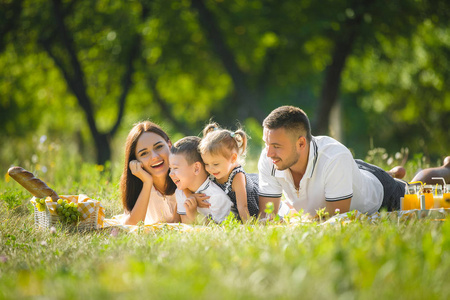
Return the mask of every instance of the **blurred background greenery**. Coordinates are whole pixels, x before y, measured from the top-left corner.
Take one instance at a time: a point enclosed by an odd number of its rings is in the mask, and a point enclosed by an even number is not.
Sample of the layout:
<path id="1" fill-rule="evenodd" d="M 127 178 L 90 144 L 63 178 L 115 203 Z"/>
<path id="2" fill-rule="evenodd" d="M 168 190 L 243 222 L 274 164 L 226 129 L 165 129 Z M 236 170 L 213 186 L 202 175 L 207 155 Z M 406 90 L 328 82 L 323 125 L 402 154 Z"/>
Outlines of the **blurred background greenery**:
<path id="1" fill-rule="evenodd" d="M 66 163 L 61 172 L 78 172 L 82 162 L 97 164 L 99 169 L 113 165 L 120 172 L 125 137 L 134 123 L 147 118 L 158 123 L 176 140 L 184 135 L 198 135 L 210 118 L 231 129 L 241 124 L 251 137 L 249 161 L 256 162 L 261 146 L 261 122 L 271 110 L 281 105 L 294 105 L 304 109 L 312 121 L 313 135 L 328 134 L 346 144 L 359 159 L 378 155 L 388 164 L 401 164 L 407 159 L 438 165 L 448 153 L 450 120 L 450 6 L 447 0 L 336 1 L 284 0 L 187 0 L 121 1 L 99 0 L 0 0 L 0 166 L 5 172 L 10 165 L 20 165 L 44 173 Z"/>

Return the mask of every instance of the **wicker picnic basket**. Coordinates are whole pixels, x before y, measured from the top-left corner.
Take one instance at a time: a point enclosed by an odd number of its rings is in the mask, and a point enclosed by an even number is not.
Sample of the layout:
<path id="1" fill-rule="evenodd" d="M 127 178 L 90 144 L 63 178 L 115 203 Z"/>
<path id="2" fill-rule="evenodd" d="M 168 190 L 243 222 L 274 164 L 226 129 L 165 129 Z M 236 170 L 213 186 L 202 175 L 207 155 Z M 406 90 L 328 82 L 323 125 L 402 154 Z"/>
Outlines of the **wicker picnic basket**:
<path id="1" fill-rule="evenodd" d="M 35 198 L 34 196 L 31 201 L 34 207 L 34 218 L 36 226 L 42 228 L 48 228 L 55 227 L 63 225 L 70 229 L 75 229 L 79 231 L 86 231 L 98 229 L 98 220 L 99 210 L 100 206 L 96 206 L 86 219 L 80 221 L 75 224 L 69 224 L 61 221 L 60 215 L 52 214 L 46 204 L 45 211 L 39 211 L 33 201 Z"/>
<path id="2" fill-rule="evenodd" d="M 26 189 L 34 196 L 31 200 L 31 202 L 34 206 L 34 217 L 36 226 L 46 228 L 50 228 L 59 224 L 65 225 L 69 228 L 80 231 L 93 230 L 103 226 L 104 211 L 99 201 L 91 199 L 85 195 L 78 195 L 60 196 L 44 182 L 34 176 L 34 174 L 18 166 L 13 166 L 8 171 L 8 175 L 15 180 Z M 63 222 L 57 213 L 57 206 L 56 201 L 61 198 L 65 199 L 69 202 L 73 202 L 78 204 L 77 209 L 81 215 L 79 221 L 74 224 Z M 44 203 L 37 204 L 36 199 L 46 199 Z M 41 205 L 45 205 L 45 211 L 43 208 Z M 101 213 L 98 212 L 101 208 Z M 41 209 L 38 209 L 38 205 Z"/>

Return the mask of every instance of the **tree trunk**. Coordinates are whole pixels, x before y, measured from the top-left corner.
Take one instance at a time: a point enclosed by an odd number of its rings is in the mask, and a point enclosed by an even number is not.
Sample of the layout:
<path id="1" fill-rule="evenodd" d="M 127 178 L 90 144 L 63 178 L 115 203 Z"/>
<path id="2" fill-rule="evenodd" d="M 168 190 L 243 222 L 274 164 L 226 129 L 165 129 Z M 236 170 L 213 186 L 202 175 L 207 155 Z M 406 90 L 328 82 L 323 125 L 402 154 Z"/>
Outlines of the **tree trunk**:
<path id="1" fill-rule="evenodd" d="M 5 49 L 6 45 L 6 38 L 7 34 L 11 32 L 13 34 L 17 30 L 17 26 L 20 20 L 20 16 L 22 12 L 23 8 L 23 0 L 16 0 L 8 2 L 3 1 L 0 8 L 3 12 L 2 15 L 5 19 L 0 23 L 0 54 Z"/>
<path id="2" fill-rule="evenodd" d="M 75 1 L 69 3 L 65 10 L 61 0 L 53 0 L 53 15 L 56 21 L 57 25 L 53 33 L 45 37 L 41 37 L 40 41 L 46 51 L 61 71 L 66 81 L 69 88 L 76 97 L 78 103 L 83 110 L 95 145 L 97 157 L 96 158 L 97 163 L 103 165 L 111 159 L 111 139 L 117 131 L 123 118 L 126 99 L 133 85 L 132 78 L 135 71 L 134 62 L 139 56 L 141 41 L 141 37 L 137 32 L 127 53 L 125 61 L 125 71 L 121 80 L 121 85 L 122 91 L 118 100 L 118 113 L 114 124 L 109 132 L 102 133 L 98 130 L 92 105 L 92 101 L 87 92 L 84 73 L 77 55 L 75 43 L 72 34 L 67 27 L 64 20 L 67 13 L 71 12 L 71 6 L 74 5 Z M 144 21 L 149 13 L 149 8 L 143 4 L 141 17 Z M 68 61 L 60 54 L 63 53 L 69 57 Z"/>
<path id="3" fill-rule="evenodd" d="M 203 0 L 191 0 L 191 7 L 198 12 L 198 16 L 199 22 L 204 31 L 207 38 L 211 43 L 212 47 L 223 66 L 231 78 L 234 86 L 234 94 L 224 103 L 224 107 L 216 107 L 217 111 L 219 111 L 223 118 L 220 122 L 225 125 L 234 123 L 236 117 L 240 120 L 244 120 L 249 117 L 255 117 L 258 121 L 262 121 L 265 116 L 265 114 L 259 104 L 261 95 L 256 91 L 259 89 L 253 89 L 248 86 L 248 75 L 241 70 L 237 63 L 233 53 L 226 43 L 223 34 L 218 25 L 215 18 L 210 10 L 206 6 Z"/>
<path id="4" fill-rule="evenodd" d="M 331 111 L 337 100 L 339 92 L 341 80 L 341 75 L 344 68 L 347 57 L 350 55 L 356 34 L 354 33 L 344 40 L 339 38 L 335 45 L 331 64 L 326 68 L 324 81 L 322 86 L 322 90 L 315 119 L 313 126 L 313 135 L 319 135 L 328 134 Z"/>
<path id="5" fill-rule="evenodd" d="M 342 30 L 335 38 L 335 45 L 332 56 L 332 61 L 325 71 L 325 78 L 322 85 L 321 96 L 319 100 L 318 107 L 314 121 L 312 125 L 314 135 L 320 135 L 327 134 L 329 131 L 331 110 L 338 100 L 339 92 L 340 88 L 342 71 L 344 70 L 346 61 L 352 51 L 354 43 L 360 32 L 360 27 L 362 24 L 364 14 L 371 9 L 370 8 L 374 1 L 370 0 L 366 0 L 362 2 L 356 1 L 353 6 L 356 15 L 352 18 L 348 18 L 342 25 Z"/>
<path id="6" fill-rule="evenodd" d="M 108 134 L 99 134 L 97 133 L 94 137 L 93 135 L 95 146 L 96 146 L 97 164 L 102 165 L 103 165 L 108 161 L 111 159 L 111 142 L 110 135 Z"/>

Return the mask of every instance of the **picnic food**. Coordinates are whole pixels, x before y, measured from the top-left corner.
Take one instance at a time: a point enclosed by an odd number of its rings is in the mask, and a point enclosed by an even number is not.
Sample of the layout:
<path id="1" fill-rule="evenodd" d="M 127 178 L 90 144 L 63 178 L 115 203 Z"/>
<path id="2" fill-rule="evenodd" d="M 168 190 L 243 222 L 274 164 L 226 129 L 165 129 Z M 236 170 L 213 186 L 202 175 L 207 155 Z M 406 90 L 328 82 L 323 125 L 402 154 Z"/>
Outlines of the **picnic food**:
<path id="1" fill-rule="evenodd" d="M 62 221 L 69 223 L 76 223 L 79 219 L 82 213 L 78 211 L 78 206 L 76 203 L 67 201 L 66 199 L 58 199 L 57 202 L 56 212 L 60 217 Z"/>
<path id="2" fill-rule="evenodd" d="M 56 192 L 45 184 L 44 182 L 37 178 L 30 172 L 20 167 L 16 166 L 15 167 L 11 167 L 8 171 L 9 176 L 15 180 L 37 198 L 42 198 L 51 197 L 54 202 L 59 198 Z"/>
<path id="3" fill-rule="evenodd" d="M 50 228 L 62 225 L 66 228 L 74 229 L 81 231 L 97 229 L 103 227 L 104 214 L 104 210 L 99 201 L 92 199 L 85 195 L 81 194 L 82 195 L 61 195 L 57 201 L 52 201 L 52 198 L 41 199 L 34 197 L 30 200 L 34 207 L 34 217 L 35 225 L 40 228 Z M 44 205 L 38 205 L 38 203 L 42 204 L 43 200 L 46 201 Z"/>
<path id="4" fill-rule="evenodd" d="M 45 199 L 41 198 L 43 199 L 36 198 L 36 208 L 37 208 L 39 212 L 41 212 L 45 211 L 46 207 Z"/>

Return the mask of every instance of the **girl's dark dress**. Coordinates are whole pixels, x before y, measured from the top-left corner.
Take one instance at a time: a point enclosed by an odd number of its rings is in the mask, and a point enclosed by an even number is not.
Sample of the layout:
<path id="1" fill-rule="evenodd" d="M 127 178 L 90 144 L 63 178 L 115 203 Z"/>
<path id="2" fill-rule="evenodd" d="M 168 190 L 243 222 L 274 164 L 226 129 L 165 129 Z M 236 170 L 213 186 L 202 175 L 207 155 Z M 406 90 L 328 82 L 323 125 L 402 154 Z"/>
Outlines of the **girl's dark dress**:
<path id="1" fill-rule="evenodd" d="M 232 191 L 232 183 L 234 178 L 236 174 L 240 172 L 244 173 L 246 180 L 246 185 L 248 208 L 250 216 L 258 217 L 259 211 L 258 181 L 258 174 L 246 174 L 242 166 L 238 166 L 233 169 L 229 176 L 228 180 L 223 184 L 218 183 L 216 179 L 212 176 L 211 176 L 213 180 L 218 186 L 222 188 L 232 201 L 234 205 L 235 212 L 239 219 L 239 214 L 237 210 L 237 206 L 236 195 L 234 191 Z"/>

